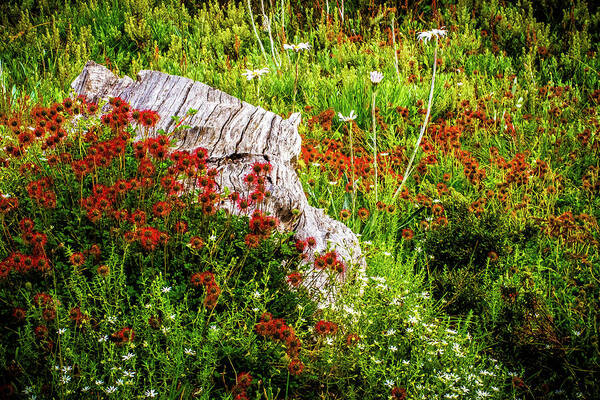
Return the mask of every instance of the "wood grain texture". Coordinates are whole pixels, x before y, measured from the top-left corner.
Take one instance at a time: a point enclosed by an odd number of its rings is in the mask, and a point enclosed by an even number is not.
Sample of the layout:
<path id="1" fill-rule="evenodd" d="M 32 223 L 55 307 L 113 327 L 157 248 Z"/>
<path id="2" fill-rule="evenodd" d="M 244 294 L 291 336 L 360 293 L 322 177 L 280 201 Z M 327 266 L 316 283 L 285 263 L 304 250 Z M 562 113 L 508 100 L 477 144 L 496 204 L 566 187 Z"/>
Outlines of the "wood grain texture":
<path id="1" fill-rule="evenodd" d="M 111 97 L 120 97 L 130 103 L 133 108 L 154 110 L 161 116 L 155 130 L 163 129 L 168 133 L 174 129 L 173 115 L 182 117 L 191 109 L 198 110 L 196 114 L 186 119 L 184 124 L 192 128 L 175 133 L 178 150 L 190 150 L 201 146 L 208 150 L 210 166 L 219 169 L 218 182 L 221 191 L 227 186 L 230 191 L 247 192 L 243 179 L 255 161 L 269 161 L 273 167 L 267 183 L 267 189 L 273 193 L 262 208 L 281 220 L 280 229 L 295 230 L 297 238 L 315 237 L 317 244 L 315 251 L 321 253 L 331 248 L 336 250 L 345 261 L 350 271 L 357 267 L 364 271 L 366 265 L 356 235 L 342 223 L 329 217 L 321 210 L 310 206 L 293 166 L 301 150 L 301 140 L 297 129 L 300 122 L 300 113 L 295 113 L 288 120 L 262 108 L 242 101 L 226 93 L 190 79 L 149 70 L 140 71 L 135 81 L 128 77 L 119 78 L 102 65 L 89 61 L 71 86 L 77 94 L 84 95 L 90 102 Z M 325 284 L 323 277 L 314 272 L 313 278 L 321 289 Z M 221 206 L 233 212 L 237 212 L 232 204 L 225 200 Z"/>

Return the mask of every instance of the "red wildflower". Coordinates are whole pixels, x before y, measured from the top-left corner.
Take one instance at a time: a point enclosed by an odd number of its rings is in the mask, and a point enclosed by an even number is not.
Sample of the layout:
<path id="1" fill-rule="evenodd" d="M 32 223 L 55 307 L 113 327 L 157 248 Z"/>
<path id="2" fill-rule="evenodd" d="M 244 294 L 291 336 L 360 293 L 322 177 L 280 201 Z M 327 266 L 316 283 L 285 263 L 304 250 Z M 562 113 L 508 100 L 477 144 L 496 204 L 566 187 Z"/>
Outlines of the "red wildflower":
<path id="1" fill-rule="evenodd" d="M 142 126 L 147 127 L 154 127 L 158 121 L 159 117 L 159 115 L 154 111 L 148 110 L 144 110 L 146 111 L 142 111 L 139 118 L 139 122 Z"/>
<path id="2" fill-rule="evenodd" d="M 204 242 L 201 237 L 195 236 L 191 238 L 189 243 L 190 247 L 197 250 L 201 249 L 204 245 Z"/>
<path id="3" fill-rule="evenodd" d="M 172 209 L 170 204 L 167 202 L 161 201 L 154 204 L 153 208 L 153 212 L 156 217 L 165 217 L 169 215 Z"/>
<path id="4" fill-rule="evenodd" d="M 290 362 L 288 369 L 289 367 L 289 372 L 293 375 L 299 375 L 303 372 L 304 368 L 304 364 L 297 357 Z"/>
<path id="5" fill-rule="evenodd" d="M 83 254 L 79 252 L 78 252 L 76 253 L 75 253 L 69 258 L 70 262 L 73 266 L 80 266 L 84 264 L 85 262 L 85 258 Z"/>
<path id="6" fill-rule="evenodd" d="M 406 228 L 402 230 L 402 235 L 403 239 L 407 240 L 411 240 L 414 236 L 414 232 L 412 229 Z"/>
<path id="7" fill-rule="evenodd" d="M 346 343 L 348 347 L 355 345 L 360 339 L 358 335 L 356 334 L 348 334 L 346 338 Z"/>
<path id="8" fill-rule="evenodd" d="M 245 242 L 247 247 L 250 248 L 256 248 L 260 245 L 260 241 L 259 236 L 258 236 L 254 234 L 247 234 L 245 238 Z"/>
<path id="9" fill-rule="evenodd" d="M 397 387 L 393 387 L 391 393 L 393 400 L 405 400 L 407 396 L 407 393 L 405 388 L 401 388 L 396 386 Z"/>
<path id="10" fill-rule="evenodd" d="M 298 287 L 300 283 L 301 283 L 303 279 L 301 274 L 297 272 L 292 272 L 294 273 L 290 273 L 287 277 L 287 282 L 291 285 L 295 287 Z"/>
<path id="11" fill-rule="evenodd" d="M 25 320 L 26 314 L 26 310 L 22 308 L 18 307 L 17 307 L 13 309 L 12 316 L 17 322 L 21 322 Z"/>
<path id="12" fill-rule="evenodd" d="M 242 372 L 236 376 L 236 384 L 244 388 L 248 388 L 253 380 L 251 375 L 247 372 Z"/>
<path id="13" fill-rule="evenodd" d="M 358 216 L 361 220 L 365 221 L 369 216 L 370 213 L 369 210 L 363 207 L 358 209 Z"/>
<path id="14" fill-rule="evenodd" d="M 106 265 L 102 265 L 97 268 L 97 272 L 100 276 L 107 277 L 110 272 L 110 268 Z"/>

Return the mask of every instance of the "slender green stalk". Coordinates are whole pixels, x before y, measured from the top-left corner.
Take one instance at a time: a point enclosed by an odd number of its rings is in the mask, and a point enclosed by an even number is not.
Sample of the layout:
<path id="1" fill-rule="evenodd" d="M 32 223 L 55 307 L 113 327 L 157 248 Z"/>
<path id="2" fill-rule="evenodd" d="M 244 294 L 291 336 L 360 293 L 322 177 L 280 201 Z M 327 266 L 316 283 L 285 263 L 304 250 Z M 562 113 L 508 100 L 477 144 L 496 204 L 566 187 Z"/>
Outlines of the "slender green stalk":
<path id="1" fill-rule="evenodd" d="M 431 85 L 427 111 L 421 130 L 412 155 L 405 172 L 403 176 L 402 182 L 394 194 L 391 200 L 394 200 L 402 190 L 405 183 L 409 177 L 412 172 L 411 168 L 417 153 L 425 131 L 428 121 L 430 115 L 433 95 L 435 81 L 437 61 L 437 48 L 438 40 L 436 36 L 436 46 L 434 52 L 433 74 L 432 75 Z"/>
<path id="2" fill-rule="evenodd" d="M 375 89 L 372 95 L 372 119 L 373 141 L 373 155 L 374 159 L 373 161 L 374 165 L 375 181 L 375 201 L 378 202 L 378 177 L 377 148 L 377 144 L 376 137 L 377 139 L 376 127 L 375 104 L 377 90 Z"/>
<path id="3" fill-rule="evenodd" d="M 355 180 L 355 165 L 354 161 L 353 140 L 353 136 L 352 121 L 350 121 L 349 124 L 350 147 L 351 159 L 352 179 L 351 183 L 352 187 L 352 214 L 350 214 L 354 216 L 355 210 L 356 195 Z"/>
<path id="4" fill-rule="evenodd" d="M 397 53 L 395 37 L 395 28 L 394 26 L 395 16 L 393 13 L 392 15 L 391 27 L 392 31 L 393 46 L 394 54 L 394 64 L 399 84 L 401 83 L 400 80 L 399 66 Z"/>
<path id="5" fill-rule="evenodd" d="M 293 106 L 295 110 L 296 102 L 297 87 L 298 79 L 298 68 L 299 58 L 299 54 L 296 54 L 295 76 L 294 84 L 293 101 Z"/>

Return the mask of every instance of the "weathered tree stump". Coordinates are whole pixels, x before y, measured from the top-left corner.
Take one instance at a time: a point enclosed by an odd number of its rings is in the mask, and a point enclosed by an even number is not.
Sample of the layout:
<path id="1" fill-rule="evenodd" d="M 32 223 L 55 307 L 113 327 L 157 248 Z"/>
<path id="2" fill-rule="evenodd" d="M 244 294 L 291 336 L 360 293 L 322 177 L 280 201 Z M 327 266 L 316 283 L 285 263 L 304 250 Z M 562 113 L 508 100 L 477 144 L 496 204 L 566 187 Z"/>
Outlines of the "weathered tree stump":
<path id="1" fill-rule="evenodd" d="M 218 182 L 221 191 L 227 186 L 230 191 L 247 192 L 244 176 L 249 173 L 254 162 L 270 162 L 273 168 L 267 180 L 267 188 L 273 195 L 260 207 L 279 219 L 281 229 L 294 230 L 298 239 L 314 237 L 317 243 L 314 252 L 322 253 L 329 249 L 336 250 L 349 269 L 356 268 L 364 269 L 365 263 L 356 235 L 345 225 L 327 216 L 322 210 L 310 206 L 294 168 L 294 164 L 301 150 L 301 139 L 298 133 L 300 114 L 296 113 L 286 120 L 274 113 L 242 101 L 226 93 L 190 79 L 149 70 L 140 71 L 135 81 L 128 77 L 119 78 L 102 65 L 89 61 L 71 86 L 77 94 L 84 95 L 88 101 L 96 101 L 110 97 L 119 97 L 127 101 L 135 109 L 156 111 L 161 116 L 155 130 L 173 131 L 175 123 L 171 116 L 183 117 L 191 109 L 198 110 L 196 114 L 187 118 L 184 124 L 192 128 L 176 132 L 175 137 L 178 141 L 178 150 L 189 150 L 199 147 L 207 148 L 209 157 L 208 164 L 219 171 Z M 325 277 L 314 272 L 317 287 L 322 288 L 326 281 Z M 236 206 L 227 200 L 221 205 L 234 211 Z M 340 277 L 343 281 L 348 275 L 348 271 Z"/>

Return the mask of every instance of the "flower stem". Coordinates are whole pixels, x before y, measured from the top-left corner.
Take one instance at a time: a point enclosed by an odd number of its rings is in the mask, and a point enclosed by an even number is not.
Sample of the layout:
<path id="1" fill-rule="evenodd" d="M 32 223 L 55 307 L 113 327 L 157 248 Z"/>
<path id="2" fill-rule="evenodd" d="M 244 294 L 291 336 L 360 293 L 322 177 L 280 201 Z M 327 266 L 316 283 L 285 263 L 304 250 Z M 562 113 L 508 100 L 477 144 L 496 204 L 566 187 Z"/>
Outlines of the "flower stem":
<path id="1" fill-rule="evenodd" d="M 412 171 L 411 168 L 423 137 L 428 121 L 430 115 L 435 81 L 437 61 L 437 46 L 438 40 L 436 36 L 436 46 L 434 52 L 434 58 L 433 71 L 431 83 L 430 93 L 428 102 L 428 106 L 425 118 L 413 153 L 409 162 L 406 170 L 402 178 L 402 182 L 394 194 L 391 200 L 394 200 L 401 191 L 405 183 L 408 179 Z"/>
<path id="2" fill-rule="evenodd" d="M 391 24 L 392 34 L 393 43 L 394 57 L 394 63 L 396 71 L 399 84 L 401 83 L 400 81 L 400 77 L 397 50 L 396 51 L 395 31 L 394 25 L 395 15 L 392 14 L 392 20 Z"/>
<path id="3" fill-rule="evenodd" d="M 266 63 L 268 63 L 268 59 L 266 53 L 266 52 L 261 41 L 257 30 L 255 25 L 252 11 L 251 7 L 250 0 L 247 0 L 247 4 L 250 16 L 253 29 L 255 35 L 259 45 L 264 58 Z"/>
<path id="4" fill-rule="evenodd" d="M 374 159 L 373 164 L 374 162 L 375 182 L 375 191 L 376 203 L 378 200 L 378 177 L 377 154 L 376 130 L 375 102 L 377 91 L 378 90 L 374 89 L 372 97 L 372 112 L 373 134 L 373 145 Z"/>
<path id="5" fill-rule="evenodd" d="M 350 121 L 349 125 L 350 147 L 351 158 L 352 178 L 351 184 L 352 186 L 352 214 L 350 214 L 354 216 L 355 210 L 356 192 L 355 183 L 355 166 L 354 162 L 353 139 L 353 132 L 352 121 Z"/>
<path id="6" fill-rule="evenodd" d="M 297 89 L 298 77 L 298 69 L 299 57 L 297 54 L 296 58 L 295 73 L 294 87 L 293 100 L 293 106 L 295 110 L 296 100 Z"/>

